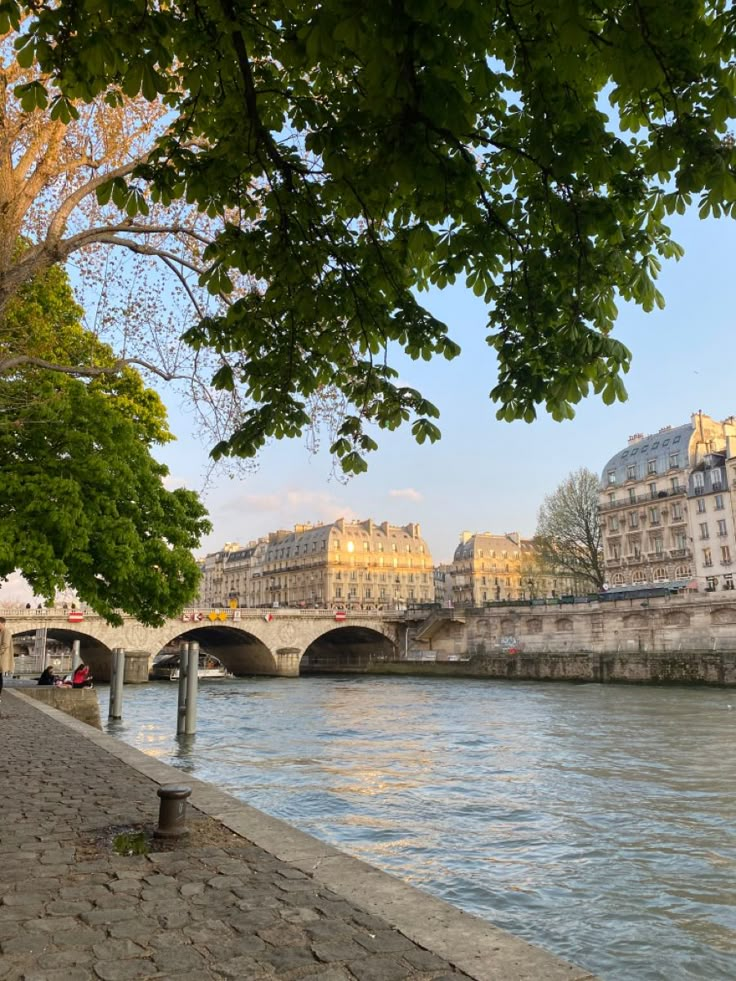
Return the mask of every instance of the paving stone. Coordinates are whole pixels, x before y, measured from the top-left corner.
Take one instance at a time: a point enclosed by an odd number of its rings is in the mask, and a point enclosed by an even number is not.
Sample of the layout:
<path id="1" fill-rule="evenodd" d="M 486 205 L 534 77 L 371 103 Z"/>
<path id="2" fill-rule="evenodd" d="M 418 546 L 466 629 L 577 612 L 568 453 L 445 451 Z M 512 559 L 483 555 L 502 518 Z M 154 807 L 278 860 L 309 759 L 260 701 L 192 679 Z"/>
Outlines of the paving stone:
<path id="1" fill-rule="evenodd" d="M 286 947 L 282 948 L 268 948 L 262 953 L 257 956 L 257 960 L 261 963 L 270 965 L 277 973 L 281 973 L 307 967 L 314 967 L 316 961 L 311 951 L 301 947 Z"/>
<path id="2" fill-rule="evenodd" d="M 282 922 L 275 925 L 258 929 L 256 932 L 259 937 L 268 943 L 277 946 L 287 947 L 296 946 L 304 946 L 306 943 L 306 935 L 303 930 L 291 924 Z"/>
<path id="3" fill-rule="evenodd" d="M 150 960 L 136 959 L 123 961 L 101 961 L 94 964 L 94 973 L 103 981 L 131 981 L 131 979 L 146 978 L 157 975 L 155 964 Z"/>
<path id="4" fill-rule="evenodd" d="M 108 939 L 94 946 L 93 951 L 96 958 L 100 961 L 141 957 L 146 954 L 146 949 L 128 938 L 122 939 Z"/>
<path id="5" fill-rule="evenodd" d="M 414 950 L 416 945 L 398 932 L 384 929 L 373 933 L 356 933 L 355 940 L 370 952 L 381 953 L 388 953 L 397 951 Z"/>
<path id="6" fill-rule="evenodd" d="M 313 943 L 311 947 L 313 953 L 320 961 L 327 962 L 344 962 L 365 956 L 365 950 L 356 943 L 350 940 L 337 940 L 331 941 L 321 940 Z"/>
<path id="7" fill-rule="evenodd" d="M 158 970 L 177 977 L 181 971 L 192 971 L 205 969 L 206 961 L 202 954 L 191 946 L 181 944 L 175 947 L 157 950 L 153 955 L 153 959 Z"/>
<path id="8" fill-rule="evenodd" d="M 320 914 L 312 908 L 308 907 L 294 907 L 282 909 L 279 914 L 285 921 L 296 924 L 313 923 L 320 919 Z"/>
<path id="9" fill-rule="evenodd" d="M 401 955 L 403 960 L 407 961 L 411 966 L 419 970 L 427 972 L 445 971 L 447 967 L 446 962 L 436 955 L 428 951 L 416 947 L 412 950 L 408 951 L 402 951 Z"/>
<path id="10" fill-rule="evenodd" d="M 55 950 L 50 951 L 42 955 L 38 959 L 38 963 L 39 967 L 47 969 L 60 969 L 68 967 L 82 966 L 90 964 L 94 958 L 93 954 L 90 950 L 70 949 L 61 951 Z"/>
<path id="11" fill-rule="evenodd" d="M 112 907 L 103 909 L 95 908 L 80 914 L 80 919 L 91 926 L 95 926 L 116 923 L 129 919 L 133 919 L 138 915 L 135 907 Z"/>
<path id="12" fill-rule="evenodd" d="M 241 956 L 219 963 L 217 969 L 219 974 L 227 978 L 232 978 L 245 981 L 252 979 L 273 976 L 273 972 L 268 972 L 264 971 L 263 966 L 249 957 L 245 956 Z"/>
<path id="13" fill-rule="evenodd" d="M 360 981 L 405 981 L 408 975 L 406 966 L 402 964 L 400 960 L 387 956 L 372 956 L 361 960 L 349 962 L 347 966 L 352 974 Z"/>
<path id="14" fill-rule="evenodd" d="M 82 967 L 72 967 L 46 971 L 42 970 L 31 970 L 23 974 L 23 981 L 89 981 L 95 977 L 91 971 Z"/>

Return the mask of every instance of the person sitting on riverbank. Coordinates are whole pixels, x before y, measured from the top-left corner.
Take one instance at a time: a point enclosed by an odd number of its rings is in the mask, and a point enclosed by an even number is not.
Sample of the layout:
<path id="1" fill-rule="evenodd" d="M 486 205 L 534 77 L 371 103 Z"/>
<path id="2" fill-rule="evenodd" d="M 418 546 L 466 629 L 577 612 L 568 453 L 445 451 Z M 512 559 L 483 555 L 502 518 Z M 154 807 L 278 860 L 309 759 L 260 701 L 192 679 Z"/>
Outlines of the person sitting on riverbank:
<path id="1" fill-rule="evenodd" d="M 44 669 L 37 682 L 38 686 L 53 686 L 57 680 L 52 667 L 50 665 Z"/>
<path id="2" fill-rule="evenodd" d="M 93 687 L 93 679 L 89 667 L 85 664 L 80 664 L 73 673 L 72 678 L 72 688 L 78 688 Z"/>

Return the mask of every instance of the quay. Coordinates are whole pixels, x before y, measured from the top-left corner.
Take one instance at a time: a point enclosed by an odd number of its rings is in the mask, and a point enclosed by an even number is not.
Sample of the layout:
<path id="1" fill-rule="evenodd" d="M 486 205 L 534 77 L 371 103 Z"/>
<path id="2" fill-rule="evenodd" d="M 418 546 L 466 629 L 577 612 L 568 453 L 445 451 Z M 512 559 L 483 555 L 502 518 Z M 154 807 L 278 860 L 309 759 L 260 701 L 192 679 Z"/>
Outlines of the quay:
<path id="1" fill-rule="evenodd" d="M 139 854 L 118 854 L 112 843 L 121 835 L 154 830 L 158 813 L 157 787 L 182 781 L 182 773 L 10 687 L 3 693 L 0 717 L 0 770 L 3 817 L 0 828 L 0 978 L 4 981 L 123 981 L 148 978 L 205 981 L 209 979 L 319 978 L 323 981 L 421 981 L 471 978 L 480 981 L 594 981 L 593 975 L 268 816 L 201 781 L 185 778 L 193 790 L 189 811 L 190 835 Z"/>

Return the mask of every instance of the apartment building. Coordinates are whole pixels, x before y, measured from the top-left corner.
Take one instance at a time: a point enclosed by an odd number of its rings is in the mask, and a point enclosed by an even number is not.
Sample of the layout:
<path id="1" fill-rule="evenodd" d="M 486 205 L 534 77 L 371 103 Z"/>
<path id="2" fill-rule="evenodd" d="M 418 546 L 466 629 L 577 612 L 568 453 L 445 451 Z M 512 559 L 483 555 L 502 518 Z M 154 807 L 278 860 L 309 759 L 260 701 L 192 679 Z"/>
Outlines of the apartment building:
<path id="1" fill-rule="evenodd" d="M 687 424 L 676 427 L 666 426 L 650 436 L 638 433 L 629 438 L 628 445 L 609 460 L 602 472 L 599 503 L 607 581 L 612 586 L 691 580 L 700 589 L 734 588 L 731 567 L 735 549 L 734 501 L 727 475 L 736 468 L 736 420 L 732 417 L 720 422 L 698 411 Z"/>
<path id="2" fill-rule="evenodd" d="M 331 524 L 298 524 L 291 530 L 279 530 L 246 546 L 231 544 L 204 559 L 200 603 L 206 606 L 226 606 L 231 603 L 251 607 L 275 607 L 369 609 L 393 609 L 434 601 L 434 583 L 431 553 L 422 538 L 419 524 L 395 526 L 387 522 L 351 521 L 342 518 Z"/>
<path id="3" fill-rule="evenodd" d="M 496 534 L 490 532 L 474 533 L 463 531 L 453 557 L 450 569 L 452 588 L 452 602 L 455 607 L 479 607 L 490 601 L 505 600 L 515 600 L 524 598 L 524 588 L 522 584 L 522 547 L 530 547 L 531 543 L 522 539 L 518 533 Z"/>

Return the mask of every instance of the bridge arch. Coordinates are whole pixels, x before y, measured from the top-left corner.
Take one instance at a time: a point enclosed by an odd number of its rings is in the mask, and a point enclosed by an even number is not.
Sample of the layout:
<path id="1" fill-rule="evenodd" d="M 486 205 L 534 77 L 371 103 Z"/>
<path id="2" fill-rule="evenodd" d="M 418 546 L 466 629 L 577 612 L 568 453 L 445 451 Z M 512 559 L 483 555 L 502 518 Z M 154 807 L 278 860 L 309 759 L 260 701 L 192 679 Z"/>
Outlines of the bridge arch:
<path id="1" fill-rule="evenodd" d="M 180 643 L 196 641 L 201 649 L 215 656 L 232 673 L 237 676 L 248 675 L 275 675 L 279 673 L 276 658 L 268 646 L 259 638 L 247 630 L 230 624 L 223 625 L 204 622 L 188 625 L 182 624 L 183 629 L 177 629 L 166 634 L 159 634 L 160 650 L 153 651 L 154 656 L 167 647 L 176 648 Z"/>
<path id="2" fill-rule="evenodd" d="M 322 632 L 305 648 L 299 666 L 301 674 L 347 671 L 363 668 L 372 662 L 391 659 L 396 656 L 396 644 L 392 638 L 375 626 L 344 624 Z"/>
<path id="3" fill-rule="evenodd" d="M 71 650 L 74 641 L 80 641 L 80 655 L 82 662 L 89 666 L 93 677 L 105 679 L 109 678 L 111 648 L 96 636 L 77 628 L 50 627 L 46 629 L 46 640 L 56 640 Z M 16 630 L 13 635 L 15 641 L 34 640 L 37 628 L 35 625 L 33 629 L 21 630 Z"/>

